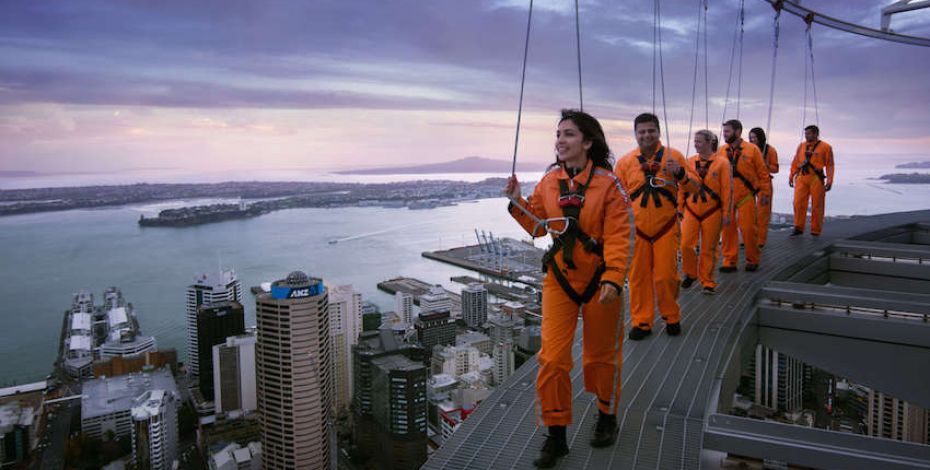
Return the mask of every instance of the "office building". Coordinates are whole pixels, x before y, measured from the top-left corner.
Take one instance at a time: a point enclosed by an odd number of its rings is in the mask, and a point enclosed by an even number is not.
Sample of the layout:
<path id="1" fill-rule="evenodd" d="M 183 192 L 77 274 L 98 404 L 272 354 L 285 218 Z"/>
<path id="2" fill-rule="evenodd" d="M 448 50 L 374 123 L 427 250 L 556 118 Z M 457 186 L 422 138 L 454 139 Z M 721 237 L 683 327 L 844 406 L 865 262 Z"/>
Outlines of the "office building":
<path id="1" fill-rule="evenodd" d="M 214 393 L 213 397 L 216 413 L 227 413 L 235 411 L 249 412 L 257 409 L 257 397 L 255 355 L 256 336 L 252 334 L 228 337 L 225 343 L 213 346 L 212 354 Z"/>
<path id="2" fill-rule="evenodd" d="M 361 294 L 353 290 L 351 285 L 335 286 L 329 290 L 329 307 L 330 333 L 332 345 L 333 369 L 332 374 L 334 381 L 333 398 L 333 404 L 336 411 L 347 409 L 351 399 L 352 388 L 351 355 L 352 346 L 357 344 L 362 324 L 361 312 L 362 300 Z"/>
<path id="3" fill-rule="evenodd" d="M 272 283 L 270 292 L 256 295 L 257 336 L 256 359 L 258 405 L 262 426 L 262 457 L 265 468 L 284 469 L 329 469 L 331 461 L 330 444 L 331 440 L 332 380 L 331 368 L 332 348 L 329 327 L 327 291 L 321 279 L 313 278 L 302 272 L 296 270 L 282 280 Z"/>
<path id="4" fill-rule="evenodd" d="M 188 370 L 191 375 L 195 376 L 199 375 L 198 339 L 197 330 L 197 314 L 200 306 L 210 306 L 216 303 L 235 301 L 242 303 L 242 291 L 241 284 L 233 270 L 220 270 L 215 273 L 203 273 L 194 277 L 193 283 L 187 287 L 186 302 L 186 311 L 188 331 Z"/>
<path id="5" fill-rule="evenodd" d="M 462 315 L 465 322 L 469 328 L 476 329 L 480 327 L 487 321 L 488 315 L 488 294 L 487 290 L 482 284 L 476 283 L 472 283 L 462 289 L 461 295 L 462 303 Z"/>
<path id="6" fill-rule="evenodd" d="M 201 393 L 206 400 L 211 400 L 214 394 L 213 347 L 226 343 L 227 337 L 242 335 L 245 331 L 243 306 L 238 301 L 224 301 L 200 306 L 197 313 L 197 346 L 196 355 L 199 369 L 198 382 Z"/>

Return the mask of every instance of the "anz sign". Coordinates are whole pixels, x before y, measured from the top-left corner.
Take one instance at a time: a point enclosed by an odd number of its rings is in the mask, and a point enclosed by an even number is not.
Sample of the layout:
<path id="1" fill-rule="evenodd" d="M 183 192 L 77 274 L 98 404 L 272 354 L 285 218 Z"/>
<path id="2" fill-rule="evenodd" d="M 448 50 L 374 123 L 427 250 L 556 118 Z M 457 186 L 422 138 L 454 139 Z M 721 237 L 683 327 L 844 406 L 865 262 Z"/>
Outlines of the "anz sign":
<path id="1" fill-rule="evenodd" d="M 322 282 L 312 282 L 309 285 L 300 287 L 277 286 L 273 285 L 271 291 L 272 298 L 277 299 L 295 299 L 311 297 L 321 295 L 324 289 Z"/>

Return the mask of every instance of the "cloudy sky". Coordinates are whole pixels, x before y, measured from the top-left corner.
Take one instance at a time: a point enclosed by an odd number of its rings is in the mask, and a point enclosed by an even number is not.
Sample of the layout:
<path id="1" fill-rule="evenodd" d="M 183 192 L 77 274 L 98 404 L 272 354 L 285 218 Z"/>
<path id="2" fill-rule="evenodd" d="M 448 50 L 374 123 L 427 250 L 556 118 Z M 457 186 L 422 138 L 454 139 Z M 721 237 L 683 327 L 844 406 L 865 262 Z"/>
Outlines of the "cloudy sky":
<path id="1" fill-rule="evenodd" d="M 48 2 L 9 0 L 0 16 L 0 170 L 87 171 L 168 168 L 201 171 L 264 168 L 335 168 L 445 161 L 475 155 L 508 160 L 512 153 L 528 0 L 300 0 L 112 1 Z M 822 135 L 842 153 L 930 155 L 930 49 L 863 38 L 814 26 L 816 78 Z M 653 106 L 653 1 L 581 0 L 581 24 L 585 109 L 602 119 L 616 154 L 632 146 L 631 118 Z M 558 108 L 578 106 L 573 1 L 535 0 L 520 157 L 524 161 L 549 161 Z M 666 105 L 671 145 L 684 147 L 691 109 L 698 0 L 661 0 Z M 787 14 L 783 20 L 771 141 L 785 153 L 796 145 L 800 134 L 804 80 L 803 22 Z M 765 125 L 772 51 L 772 8 L 763 0 L 747 0 L 740 116 L 747 126 Z M 722 115 L 739 0 L 710 0 L 708 37 L 710 125 L 718 127 Z M 805 3 L 827 14 L 872 27 L 879 25 L 879 9 L 891 0 L 812 0 Z M 902 34 L 930 37 L 930 8 L 895 16 L 892 27 Z M 704 126 L 704 83 L 699 77 L 694 126 Z M 727 118 L 735 116 L 735 103 L 731 102 Z"/>

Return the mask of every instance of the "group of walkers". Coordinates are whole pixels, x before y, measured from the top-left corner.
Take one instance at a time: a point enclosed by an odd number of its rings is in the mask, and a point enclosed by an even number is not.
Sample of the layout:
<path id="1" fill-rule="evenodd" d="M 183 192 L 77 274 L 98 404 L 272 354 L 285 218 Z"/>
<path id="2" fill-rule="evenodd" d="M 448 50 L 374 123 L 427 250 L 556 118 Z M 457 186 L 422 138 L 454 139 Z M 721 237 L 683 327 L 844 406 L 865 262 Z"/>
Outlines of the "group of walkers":
<path id="1" fill-rule="evenodd" d="M 585 389 L 597 397 L 598 417 L 589 443 L 596 448 L 614 444 L 618 428 L 616 417 L 620 398 L 623 330 L 622 291 L 628 283 L 631 321 L 629 340 L 642 340 L 652 334 L 656 309 L 664 323 L 667 336 L 678 336 L 683 332 L 679 293 L 699 280 L 703 294 L 717 294 L 717 257 L 722 247 L 721 273 L 737 271 L 742 239 L 745 271 L 758 271 L 767 237 L 773 191 L 773 174 L 779 171 L 777 153 L 760 127 L 749 130 L 749 141 L 743 140 L 743 123 L 734 119 L 723 123 L 723 146 L 711 130 L 697 130 L 693 142 L 696 154 L 686 159 L 679 151 L 662 144 L 659 120 L 654 114 L 642 113 L 632 121 L 637 147 L 614 162 L 602 125 L 591 114 L 563 109 L 556 133 L 556 158 L 530 196 L 524 199 L 516 175 L 508 180 L 505 191 L 510 199 L 509 212 L 533 237 L 551 235 L 554 242 L 543 258 L 542 345 L 538 354 L 537 399 L 539 417 L 549 432 L 535 465 L 542 468 L 553 467 L 568 451 L 566 429 L 572 420 L 571 353 L 579 311 L 583 318 L 583 368 Z M 811 234 L 818 237 L 822 231 L 825 193 L 833 184 L 833 154 L 830 145 L 820 140 L 817 126 L 809 126 L 792 162 L 789 183 L 794 189 L 794 237 L 804 232 L 808 202 L 812 201 Z M 679 251 L 683 278 L 679 275 Z"/>

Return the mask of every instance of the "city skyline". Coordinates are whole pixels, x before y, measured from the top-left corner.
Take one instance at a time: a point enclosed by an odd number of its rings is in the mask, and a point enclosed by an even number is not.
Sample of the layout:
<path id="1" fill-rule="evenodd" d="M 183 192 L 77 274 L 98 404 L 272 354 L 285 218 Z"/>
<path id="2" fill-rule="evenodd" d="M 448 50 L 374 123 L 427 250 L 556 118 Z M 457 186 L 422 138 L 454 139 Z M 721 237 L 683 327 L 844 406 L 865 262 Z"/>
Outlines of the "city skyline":
<path id="1" fill-rule="evenodd" d="M 172 2 L 151 6 L 99 1 L 77 4 L 11 4 L 0 22 L 0 129 L 2 170 L 115 171 L 137 168 L 175 168 L 202 172 L 264 168 L 336 169 L 447 161 L 473 155 L 506 160 L 512 153 L 528 1 L 487 0 L 479 2 L 376 4 L 345 2 L 279 2 L 261 8 L 245 4 Z M 917 78 L 930 72 L 930 50 L 851 35 L 813 26 L 821 127 L 839 154 L 927 154 L 930 93 Z M 652 109 L 652 6 L 583 1 L 580 5 L 585 107 L 601 119 L 617 154 L 633 145 L 630 120 L 638 112 Z M 535 2 L 520 152 L 521 161 L 549 161 L 556 110 L 578 105 L 573 7 L 552 0 Z M 671 145 L 684 148 L 689 120 L 697 11 L 693 2 L 674 0 L 662 3 L 663 54 Z M 803 79 L 803 21 L 787 14 L 783 17 L 771 143 L 791 149 L 800 138 Z M 748 126 L 763 125 L 767 113 L 772 39 L 772 8 L 764 1 L 747 1 L 741 116 Z M 716 128 L 721 116 L 738 1 L 709 2 L 710 128 Z M 834 0 L 817 3 L 819 12 L 877 28 L 883 2 L 857 0 L 854 5 Z M 892 28 L 901 34 L 930 36 L 926 9 L 894 16 Z M 703 93 L 696 94 L 695 127 L 704 125 Z"/>

